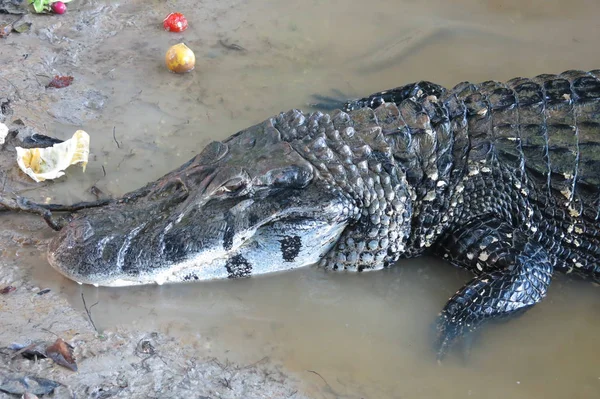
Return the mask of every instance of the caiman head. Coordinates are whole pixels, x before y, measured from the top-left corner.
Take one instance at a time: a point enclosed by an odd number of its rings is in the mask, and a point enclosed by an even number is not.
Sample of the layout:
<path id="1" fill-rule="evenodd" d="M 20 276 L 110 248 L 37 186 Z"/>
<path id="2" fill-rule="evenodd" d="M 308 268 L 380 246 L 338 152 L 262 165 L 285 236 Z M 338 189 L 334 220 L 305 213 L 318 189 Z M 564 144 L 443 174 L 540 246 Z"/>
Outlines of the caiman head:
<path id="1" fill-rule="evenodd" d="M 317 170 L 284 140 L 276 129 L 266 123 L 241 132 L 222 142 L 212 142 L 198 155 L 183 166 L 160 179 L 104 207 L 84 210 L 77 214 L 50 244 L 48 259 L 52 266 L 67 277 L 81 283 L 110 286 L 240 277 L 289 269 L 316 263 L 335 243 L 350 220 L 351 206 L 347 197 L 320 179 Z"/>

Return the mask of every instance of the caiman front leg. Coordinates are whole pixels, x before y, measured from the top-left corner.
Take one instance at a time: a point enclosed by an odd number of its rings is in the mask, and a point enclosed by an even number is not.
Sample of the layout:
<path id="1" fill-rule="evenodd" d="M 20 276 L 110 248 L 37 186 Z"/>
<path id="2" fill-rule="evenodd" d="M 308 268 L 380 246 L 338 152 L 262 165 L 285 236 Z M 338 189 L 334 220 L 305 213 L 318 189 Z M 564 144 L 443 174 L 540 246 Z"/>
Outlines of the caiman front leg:
<path id="1" fill-rule="evenodd" d="M 437 321 L 437 343 L 438 359 L 442 359 L 449 349 L 456 341 L 477 329 L 486 322 L 517 314 L 533 306 L 545 297 L 552 278 L 553 267 L 544 248 L 525 233 L 507 223 L 496 220 L 475 220 L 463 228 L 444 237 L 436 246 L 436 252 L 455 265 L 466 268 L 478 275 L 452 296 L 442 311 Z"/>

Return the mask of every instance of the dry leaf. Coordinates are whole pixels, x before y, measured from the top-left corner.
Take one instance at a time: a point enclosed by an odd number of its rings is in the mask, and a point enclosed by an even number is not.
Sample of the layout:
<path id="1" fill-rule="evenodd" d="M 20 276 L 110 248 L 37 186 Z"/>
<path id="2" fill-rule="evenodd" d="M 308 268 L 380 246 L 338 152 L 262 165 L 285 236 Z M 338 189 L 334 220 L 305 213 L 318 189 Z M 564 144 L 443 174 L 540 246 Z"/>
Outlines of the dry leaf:
<path id="1" fill-rule="evenodd" d="M 53 392 L 55 388 L 61 386 L 61 384 L 52 380 L 31 376 L 8 375 L 3 378 L 0 378 L 0 391 L 12 394 L 22 395 L 27 392 L 38 395 L 45 395 Z"/>
<path id="2" fill-rule="evenodd" d="M 16 287 L 12 286 L 8 285 L 10 286 L 3 287 L 5 288 L 0 289 L 0 294 L 4 295 L 7 294 L 8 294 L 16 290 Z"/>
<path id="3" fill-rule="evenodd" d="M 11 33 L 13 29 L 11 24 L 0 24 L 0 38 L 3 38 L 7 36 Z"/>
<path id="4" fill-rule="evenodd" d="M 8 347 L 16 351 L 11 358 L 13 358 L 20 355 L 27 359 L 39 359 L 47 357 L 45 352 L 48 345 L 48 342 L 35 342 L 28 345 L 18 344 L 20 343 L 13 343 Z"/>
<path id="5" fill-rule="evenodd" d="M 19 33 L 24 33 L 29 31 L 32 25 L 32 23 L 30 22 L 26 22 L 17 26 L 13 26 L 13 31 Z"/>
<path id="6" fill-rule="evenodd" d="M 62 338 L 58 338 L 54 343 L 46 348 L 46 355 L 50 358 L 56 363 L 73 371 L 77 371 L 77 365 L 74 358 L 73 353 L 73 347 L 66 343 Z"/>
<path id="7" fill-rule="evenodd" d="M 68 87 L 73 81 L 75 79 L 71 76 L 60 76 L 56 75 L 50 82 L 46 87 L 49 88 L 61 88 Z"/>

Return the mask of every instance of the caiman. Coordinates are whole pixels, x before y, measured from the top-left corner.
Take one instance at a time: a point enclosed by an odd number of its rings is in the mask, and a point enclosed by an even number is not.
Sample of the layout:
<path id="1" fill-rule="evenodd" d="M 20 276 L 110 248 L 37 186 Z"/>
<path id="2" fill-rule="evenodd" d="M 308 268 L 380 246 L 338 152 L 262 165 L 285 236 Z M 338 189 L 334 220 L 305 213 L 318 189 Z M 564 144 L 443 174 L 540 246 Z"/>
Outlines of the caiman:
<path id="1" fill-rule="evenodd" d="M 78 211 L 49 246 L 49 264 L 66 276 L 81 283 L 110 286 L 244 277 L 316 264 L 325 269 L 361 272 L 390 267 L 400 259 L 432 254 L 473 272 L 474 278 L 452 296 L 437 320 L 439 357 L 458 339 L 489 321 L 518 313 L 535 305 L 546 295 L 555 272 L 569 273 L 600 283 L 600 70 L 588 72 L 570 70 L 559 75 L 541 75 L 531 79 L 516 78 L 506 82 L 461 83 L 449 90 L 425 80 L 347 102 L 336 111 L 307 113 L 297 110 L 282 113 L 219 142 L 213 142 L 189 162 L 161 178 L 102 207 Z"/>

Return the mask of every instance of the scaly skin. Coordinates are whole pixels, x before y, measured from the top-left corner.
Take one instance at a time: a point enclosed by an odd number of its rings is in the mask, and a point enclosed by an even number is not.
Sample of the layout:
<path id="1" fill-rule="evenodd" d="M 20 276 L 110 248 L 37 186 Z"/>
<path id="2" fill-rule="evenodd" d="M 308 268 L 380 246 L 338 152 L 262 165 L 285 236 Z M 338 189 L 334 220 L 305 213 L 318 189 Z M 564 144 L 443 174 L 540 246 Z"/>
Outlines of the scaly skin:
<path id="1" fill-rule="evenodd" d="M 544 75 L 531 79 L 516 78 L 508 82 L 463 83 L 450 90 L 428 82 L 412 84 L 346 103 L 341 112 L 305 114 L 294 109 L 212 145 L 179 169 L 105 207 L 81 211 L 50 245 L 49 262 L 63 274 L 80 282 L 108 285 L 237 277 L 318 263 L 328 269 L 360 271 L 385 267 L 400 259 L 431 253 L 472 271 L 476 276 L 452 297 L 438 318 L 438 353 L 441 358 L 456 340 L 488 321 L 524 311 L 545 297 L 554 271 L 571 273 L 600 282 L 599 250 L 600 174 L 600 83 L 596 72 L 569 71 L 559 75 Z"/>

